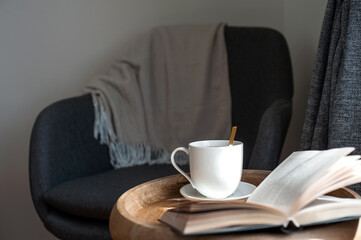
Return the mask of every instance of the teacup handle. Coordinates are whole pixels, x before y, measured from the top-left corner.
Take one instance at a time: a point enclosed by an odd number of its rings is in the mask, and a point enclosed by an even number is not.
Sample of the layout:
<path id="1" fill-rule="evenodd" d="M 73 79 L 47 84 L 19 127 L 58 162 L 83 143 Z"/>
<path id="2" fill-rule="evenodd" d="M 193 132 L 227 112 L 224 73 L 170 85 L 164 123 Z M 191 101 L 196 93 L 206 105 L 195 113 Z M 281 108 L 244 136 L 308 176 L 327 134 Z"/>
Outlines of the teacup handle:
<path id="1" fill-rule="evenodd" d="M 195 188 L 195 187 L 190 177 L 191 176 L 189 176 L 181 169 L 179 167 L 176 163 L 174 159 L 174 157 L 177 151 L 181 151 L 185 152 L 189 157 L 189 150 L 187 148 L 181 147 L 176 148 L 172 153 L 171 156 L 171 162 L 172 164 L 175 168 L 177 170 L 189 181 L 193 188 Z"/>

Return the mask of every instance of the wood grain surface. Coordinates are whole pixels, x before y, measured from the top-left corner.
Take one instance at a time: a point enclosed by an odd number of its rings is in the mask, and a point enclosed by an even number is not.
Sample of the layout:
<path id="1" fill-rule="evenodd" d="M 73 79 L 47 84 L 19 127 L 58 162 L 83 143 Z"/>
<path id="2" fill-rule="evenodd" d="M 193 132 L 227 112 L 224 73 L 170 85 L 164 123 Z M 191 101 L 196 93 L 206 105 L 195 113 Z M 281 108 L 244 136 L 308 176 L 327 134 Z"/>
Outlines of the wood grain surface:
<path id="1" fill-rule="evenodd" d="M 358 238 L 360 233 L 357 232 L 359 220 L 356 220 L 313 227 L 308 227 L 300 231 L 288 234 L 277 231 L 261 231 L 249 233 L 239 233 L 185 237 L 178 234 L 173 231 L 168 227 L 157 221 L 165 210 L 171 207 L 190 202 L 180 195 L 179 189 L 189 182 L 180 174 L 149 181 L 137 186 L 129 190 L 122 195 L 115 204 L 111 213 L 109 226 L 111 235 L 114 240 L 138 239 L 141 240 L 178 240 L 182 239 L 199 240 L 203 240 L 207 239 L 214 240 L 225 239 L 223 240 L 244 239 L 254 240 L 257 239 L 351 239 Z M 256 170 L 244 170 L 242 176 L 242 181 L 251 183 L 257 186 L 269 173 L 268 171 Z M 346 188 L 342 188 L 329 194 L 340 197 L 347 197 L 360 198 L 358 194 Z"/>

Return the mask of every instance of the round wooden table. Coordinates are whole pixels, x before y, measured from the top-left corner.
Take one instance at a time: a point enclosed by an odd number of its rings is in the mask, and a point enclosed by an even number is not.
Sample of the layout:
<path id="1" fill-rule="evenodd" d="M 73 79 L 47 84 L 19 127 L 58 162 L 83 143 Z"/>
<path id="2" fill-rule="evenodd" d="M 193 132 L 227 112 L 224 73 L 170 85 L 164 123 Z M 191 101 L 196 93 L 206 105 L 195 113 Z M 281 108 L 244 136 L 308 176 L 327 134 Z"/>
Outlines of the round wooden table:
<path id="1" fill-rule="evenodd" d="M 109 226 L 111 235 L 114 240 L 138 239 L 141 240 L 175 240 L 186 239 L 203 240 L 207 239 L 214 240 L 223 239 L 227 240 L 240 239 L 246 239 L 250 240 L 257 239 L 341 239 L 359 239 L 359 233 L 357 232 L 359 220 L 355 220 L 344 222 L 305 228 L 301 231 L 288 234 L 280 232 L 266 232 L 238 233 L 218 235 L 190 236 L 186 237 L 178 234 L 173 231 L 168 227 L 157 221 L 165 210 L 186 201 L 179 193 L 179 189 L 189 182 L 183 176 L 179 174 L 150 181 L 137 186 L 124 193 L 118 200 L 114 206 L 111 213 Z M 242 181 L 248 182 L 257 186 L 269 173 L 269 171 L 253 170 L 244 170 L 242 176 Z M 341 197 L 359 197 L 356 193 L 348 189 L 344 188 L 333 192 L 330 195 Z"/>

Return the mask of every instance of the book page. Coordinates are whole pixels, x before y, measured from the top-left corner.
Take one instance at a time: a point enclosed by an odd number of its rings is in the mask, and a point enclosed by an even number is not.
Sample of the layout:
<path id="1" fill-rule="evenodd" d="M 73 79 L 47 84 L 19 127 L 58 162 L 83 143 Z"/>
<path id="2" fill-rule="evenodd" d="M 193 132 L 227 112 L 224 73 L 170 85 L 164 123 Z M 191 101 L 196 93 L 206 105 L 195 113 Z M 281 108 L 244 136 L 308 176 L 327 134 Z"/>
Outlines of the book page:
<path id="1" fill-rule="evenodd" d="M 183 204 L 167 210 L 172 212 L 193 213 L 208 212 L 215 211 L 219 211 L 219 212 L 227 210 L 252 209 L 257 209 L 261 211 L 273 212 L 273 214 L 277 215 L 281 215 L 285 217 L 286 217 L 285 214 L 277 209 L 262 205 L 251 203 L 247 203 L 242 201 L 242 200 L 240 201 L 226 201 L 218 202 L 220 201 L 191 202 Z"/>
<path id="2" fill-rule="evenodd" d="M 248 199 L 247 202 L 265 205 L 282 210 L 286 215 L 291 215 L 293 210 L 294 205 L 300 197 L 315 181 L 323 176 L 329 167 L 330 167 L 341 158 L 352 152 L 355 148 L 338 148 L 322 151 L 304 151 L 294 152 L 275 169 L 256 189 Z"/>
<path id="3" fill-rule="evenodd" d="M 301 210 L 294 215 L 293 218 L 298 224 L 302 225 L 306 225 L 319 223 L 324 222 L 331 222 L 340 219 L 344 218 L 357 217 L 361 216 L 361 199 L 341 198 L 334 197 L 328 196 L 322 196 L 309 204 Z"/>
<path id="4" fill-rule="evenodd" d="M 361 161 L 359 160 L 360 156 L 358 155 L 352 155 L 350 156 L 343 157 L 329 168 L 324 175 L 311 185 L 302 195 L 298 200 L 294 207 L 298 210 L 300 209 L 299 205 L 303 205 L 307 204 L 313 200 L 311 196 L 321 195 L 343 187 L 357 183 L 361 181 Z"/>
<path id="5" fill-rule="evenodd" d="M 202 233 L 213 230 L 237 226 L 242 226 L 246 227 L 255 226 L 262 226 L 263 229 L 265 226 L 281 226 L 287 218 L 287 217 L 279 212 L 270 210 L 266 208 L 258 207 L 246 204 L 238 204 L 237 208 L 206 211 L 205 212 L 203 206 L 201 211 L 192 212 L 176 211 L 169 210 L 165 212 L 159 220 L 180 232 L 186 234 Z M 204 208 L 208 206 L 212 208 L 216 206 L 208 205 L 204 205 Z M 186 210 L 183 207 L 182 210 Z"/>

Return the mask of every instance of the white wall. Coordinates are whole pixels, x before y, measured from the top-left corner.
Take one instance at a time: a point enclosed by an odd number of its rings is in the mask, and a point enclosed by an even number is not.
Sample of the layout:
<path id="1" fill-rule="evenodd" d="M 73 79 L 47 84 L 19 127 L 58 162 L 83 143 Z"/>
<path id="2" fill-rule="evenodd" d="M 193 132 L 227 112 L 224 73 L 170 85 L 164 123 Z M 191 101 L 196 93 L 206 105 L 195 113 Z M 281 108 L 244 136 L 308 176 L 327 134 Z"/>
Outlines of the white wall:
<path id="1" fill-rule="evenodd" d="M 121 45 L 136 35 L 153 26 L 181 23 L 205 23 L 221 21 L 240 26 L 262 26 L 274 28 L 284 33 L 289 43 L 292 56 L 295 78 L 295 101 L 294 114 L 288 139 L 283 156 L 298 148 L 298 141 L 302 125 L 308 85 L 312 70 L 315 51 L 326 0 L 309 1 L 293 0 L 171 0 L 61 0 L 0 0 L 0 110 L 1 114 L 0 129 L 0 239 L 52 239 L 53 237 L 45 230 L 37 216 L 31 202 L 28 178 L 28 147 L 31 128 L 36 116 L 46 105 L 63 98 L 81 94 L 83 85 L 95 74 L 103 71 L 113 59 Z"/>

